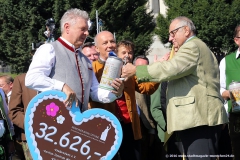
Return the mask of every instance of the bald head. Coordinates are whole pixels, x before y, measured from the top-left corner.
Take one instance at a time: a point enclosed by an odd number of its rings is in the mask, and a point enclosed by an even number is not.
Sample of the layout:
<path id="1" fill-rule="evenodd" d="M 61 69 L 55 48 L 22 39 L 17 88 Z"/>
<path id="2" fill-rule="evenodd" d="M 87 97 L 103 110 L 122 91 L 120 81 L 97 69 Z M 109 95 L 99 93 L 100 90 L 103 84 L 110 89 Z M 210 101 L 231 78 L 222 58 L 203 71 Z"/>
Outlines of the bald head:
<path id="1" fill-rule="evenodd" d="M 103 60 L 107 60 L 109 52 L 114 51 L 115 51 L 116 47 L 116 43 L 114 37 L 112 33 L 108 31 L 103 31 L 99 33 L 95 36 L 95 39 L 94 39 L 97 52 L 101 53 L 100 54 L 100 58 Z"/>

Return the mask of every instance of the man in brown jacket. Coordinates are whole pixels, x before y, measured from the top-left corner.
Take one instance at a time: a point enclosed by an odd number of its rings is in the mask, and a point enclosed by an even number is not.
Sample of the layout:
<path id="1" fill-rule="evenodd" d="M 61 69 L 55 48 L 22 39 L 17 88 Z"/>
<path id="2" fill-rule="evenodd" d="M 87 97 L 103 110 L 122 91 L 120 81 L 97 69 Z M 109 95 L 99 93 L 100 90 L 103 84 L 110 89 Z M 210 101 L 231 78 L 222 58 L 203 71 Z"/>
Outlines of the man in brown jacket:
<path id="1" fill-rule="evenodd" d="M 22 74 L 15 77 L 14 82 L 14 86 L 12 90 L 11 99 L 9 103 L 9 116 L 13 123 L 21 129 L 21 140 L 18 140 L 18 143 L 23 145 L 22 146 L 24 151 L 25 159 L 28 160 L 32 160 L 26 141 L 26 139 L 24 131 L 24 122 L 25 112 L 27 108 L 28 104 L 33 97 L 37 94 L 37 91 L 30 89 L 25 86 L 25 75 L 27 74 Z"/>
<path id="2" fill-rule="evenodd" d="M 122 160 L 128 159 L 135 160 L 140 160 L 140 141 L 139 141 L 142 137 L 139 117 L 136 106 L 135 91 L 146 94 L 151 94 L 158 88 L 158 84 L 154 83 L 146 83 L 138 84 L 136 78 L 132 77 L 124 82 L 124 92 L 123 96 L 118 99 L 114 102 L 106 104 L 102 104 L 94 102 L 90 102 L 91 108 L 102 108 L 107 110 L 111 112 L 118 117 L 121 123 L 123 131 L 123 140 L 119 150 L 119 154 Z M 127 62 L 131 63 L 133 58 L 134 52 L 134 46 L 132 42 L 128 41 L 123 41 L 119 42 L 117 47 L 114 37 L 112 33 L 107 31 L 101 31 L 95 38 L 95 42 L 96 48 L 100 55 L 98 61 L 93 62 L 93 69 L 98 80 L 100 82 L 106 60 L 107 60 L 109 52 L 114 51 L 117 49 L 118 57 L 122 59 L 126 57 Z M 112 159 L 117 160 L 117 155 Z"/>

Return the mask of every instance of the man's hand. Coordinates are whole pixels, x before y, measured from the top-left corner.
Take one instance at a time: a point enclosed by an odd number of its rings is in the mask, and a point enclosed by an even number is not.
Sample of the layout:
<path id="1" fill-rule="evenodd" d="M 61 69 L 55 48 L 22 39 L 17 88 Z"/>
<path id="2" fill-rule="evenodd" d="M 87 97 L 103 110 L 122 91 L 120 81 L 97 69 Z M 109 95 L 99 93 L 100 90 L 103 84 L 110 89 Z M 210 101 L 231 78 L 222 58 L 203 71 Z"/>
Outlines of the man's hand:
<path id="1" fill-rule="evenodd" d="M 66 84 L 65 83 L 62 90 L 67 96 L 67 97 L 64 102 L 65 106 L 67 107 L 71 107 L 74 100 L 76 103 L 76 108 L 78 105 L 78 100 L 76 96 L 76 93 Z"/>
<path id="2" fill-rule="evenodd" d="M 168 60 L 170 56 L 170 52 L 168 53 L 167 53 L 159 59 L 158 60 L 158 56 L 156 54 L 154 57 L 154 62 L 160 62 Z"/>
<path id="3" fill-rule="evenodd" d="M 90 103 L 88 103 L 88 109 L 92 109 Z"/>
<path id="4" fill-rule="evenodd" d="M 136 72 L 136 66 L 132 65 L 134 64 L 128 63 L 122 67 L 122 73 L 121 77 L 126 78 L 128 78 L 134 76 Z M 125 80 L 126 82 L 126 79 Z"/>
<path id="5" fill-rule="evenodd" d="M 229 100 L 230 98 L 230 92 L 231 91 L 227 90 L 222 93 L 222 98 L 223 96 L 224 100 Z"/>
<path id="6" fill-rule="evenodd" d="M 117 90 L 113 90 L 110 92 L 114 93 L 118 98 L 122 93 L 124 88 L 124 84 L 123 81 L 117 78 L 114 80 L 113 79 L 111 86 Z"/>

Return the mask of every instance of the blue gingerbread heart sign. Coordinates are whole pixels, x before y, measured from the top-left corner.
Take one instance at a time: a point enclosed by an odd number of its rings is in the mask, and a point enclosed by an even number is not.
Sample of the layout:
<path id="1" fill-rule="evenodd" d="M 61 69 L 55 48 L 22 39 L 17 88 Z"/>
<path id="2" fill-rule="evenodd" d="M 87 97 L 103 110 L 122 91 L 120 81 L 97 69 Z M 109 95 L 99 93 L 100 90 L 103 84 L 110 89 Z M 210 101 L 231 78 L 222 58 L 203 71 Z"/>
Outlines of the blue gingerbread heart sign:
<path id="1" fill-rule="evenodd" d="M 30 152 L 34 160 L 107 160 L 111 160 L 117 152 L 121 144 L 122 138 L 122 130 L 119 120 L 111 113 L 102 109 L 91 109 L 81 113 L 79 108 L 74 105 L 70 108 L 66 108 L 63 102 L 67 96 L 63 92 L 51 90 L 43 92 L 35 96 L 30 102 L 26 111 L 24 124 L 26 137 Z"/>

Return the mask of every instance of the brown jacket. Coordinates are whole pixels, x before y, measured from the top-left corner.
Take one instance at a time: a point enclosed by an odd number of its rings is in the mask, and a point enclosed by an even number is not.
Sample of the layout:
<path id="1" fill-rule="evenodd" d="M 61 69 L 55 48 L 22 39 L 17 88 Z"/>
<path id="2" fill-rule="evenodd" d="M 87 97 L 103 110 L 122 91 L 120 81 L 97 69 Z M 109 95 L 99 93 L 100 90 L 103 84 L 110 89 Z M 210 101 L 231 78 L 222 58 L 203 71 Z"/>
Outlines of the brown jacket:
<path id="1" fill-rule="evenodd" d="M 11 97 L 9 104 L 9 117 L 15 125 L 24 130 L 24 122 L 25 112 L 27 108 L 28 104 L 32 98 L 36 95 L 37 95 L 37 91 L 30 89 L 25 86 L 25 75 L 27 74 L 23 73 L 25 74 L 18 75 L 14 80 L 12 92 Z M 22 131 L 21 136 L 22 140 L 26 140 L 26 138 L 24 132 L 25 131 Z"/>
<path id="2" fill-rule="evenodd" d="M 134 139 L 137 140 L 142 138 L 140 124 L 139 116 L 137 111 L 136 104 L 135 91 L 136 91 L 143 94 L 152 94 L 158 88 L 159 84 L 153 83 L 154 82 L 144 83 L 138 84 L 136 77 L 133 77 L 124 82 L 124 95 L 125 97 L 128 110 L 132 124 L 133 131 L 134 135 Z M 116 115 L 116 109 L 115 102 L 104 104 L 96 102 L 90 101 L 90 104 L 91 108 L 102 108 L 107 110 L 115 115 Z M 92 65 L 93 65 L 93 69 L 98 80 L 100 82 L 102 74 L 104 67 L 104 62 L 101 62 L 99 59 L 98 61 L 94 61 Z"/>
<path id="3" fill-rule="evenodd" d="M 135 92 L 136 100 L 138 106 L 140 111 L 140 117 L 145 127 L 149 130 L 154 130 L 155 128 L 155 126 L 153 118 L 150 112 L 150 106 L 151 102 L 149 101 L 151 101 L 150 96 L 145 94 L 141 94 L 137 92 Z"/>

